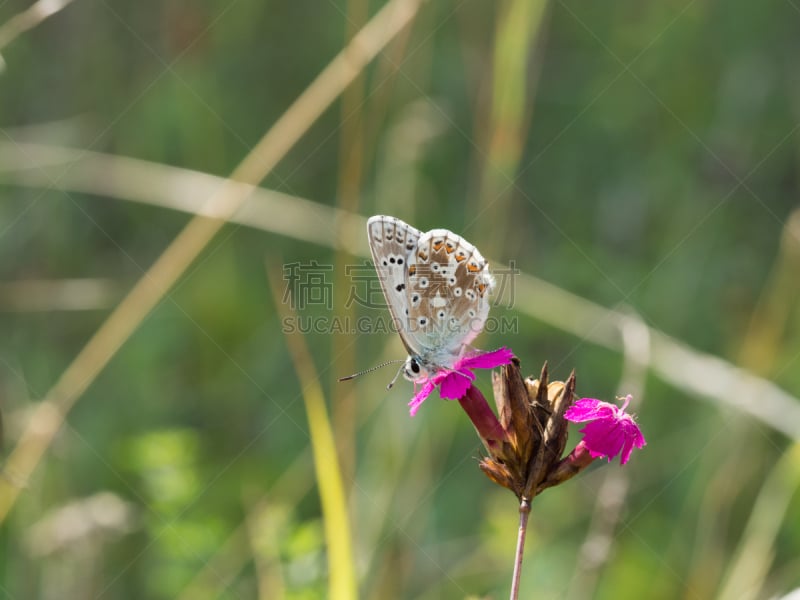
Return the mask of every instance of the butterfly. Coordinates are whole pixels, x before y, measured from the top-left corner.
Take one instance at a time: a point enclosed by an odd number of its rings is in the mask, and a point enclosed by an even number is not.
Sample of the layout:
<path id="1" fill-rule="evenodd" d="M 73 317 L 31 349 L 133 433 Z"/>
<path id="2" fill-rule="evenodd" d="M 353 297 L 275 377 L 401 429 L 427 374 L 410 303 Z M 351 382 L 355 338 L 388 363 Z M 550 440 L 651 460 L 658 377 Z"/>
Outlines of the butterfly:
<path id="1" fill-rule="evenodd" d="M 367 230 L 370 250 L 391 315 L 408 355 L 401 370 L 405 378 L 416 383 L 430 381 L 433 374 L 445 370 L 451 370 L 467 351 L 470 343 L 483 329 L 489 313 L 489 295 L 495 285 L 486 261 L 474 245 L 447 229 L 434 229 L 424 233 L 395 217 L 378 215 L 368 219 Z"/>

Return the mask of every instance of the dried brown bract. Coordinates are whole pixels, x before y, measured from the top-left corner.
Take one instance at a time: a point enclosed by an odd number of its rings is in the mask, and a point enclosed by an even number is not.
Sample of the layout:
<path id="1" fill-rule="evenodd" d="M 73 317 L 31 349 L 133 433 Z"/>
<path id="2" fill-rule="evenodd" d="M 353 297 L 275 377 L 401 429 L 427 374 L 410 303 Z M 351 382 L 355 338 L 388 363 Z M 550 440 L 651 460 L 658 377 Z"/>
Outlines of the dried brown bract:
<path id="1" fill-rule="evenodd" d="M 568 422 L 563 415 L 574 401 L 575 377 L 574 371 L 565 382 L 550 381 L 546 362 L 538 379 L 521 377 L 519 360 L 515 357 L 512 362 L 493 375 L 493 388 L 499 422 L 505 434 L 502 439 L 483 440 L 490 455 L 480 462 L 480 468 L 494 482 L 513 491 L 519 499 L 528 501 L 545 489 L 567 480 L 593 461 L 587 454 L 562 458 L 568 435 Z"/>

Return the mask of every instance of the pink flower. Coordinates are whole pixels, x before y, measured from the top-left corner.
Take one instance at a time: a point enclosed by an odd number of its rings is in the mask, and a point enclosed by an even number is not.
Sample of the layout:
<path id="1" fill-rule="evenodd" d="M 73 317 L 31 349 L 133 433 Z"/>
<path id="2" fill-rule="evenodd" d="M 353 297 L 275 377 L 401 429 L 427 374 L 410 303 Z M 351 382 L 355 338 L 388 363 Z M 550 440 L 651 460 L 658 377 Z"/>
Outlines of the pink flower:
<path id="1" fill-rule="evenodd" d="M 625 464 L 628 460 L 634 446 L 640 449 L 647 443 L 633 417 L 624 411 L 631 399 L 628 394 L 622 407 L 595 399 L 589 398 L 584 398 L 576 402 L 565 413 L 565 419 L 575 422 L 590 422 L 580 431 L 585 435 L 580 443 L 587 448 L 592 458 L 607 457 L 609 462 L 620 453 L 620 464 Z"/>
<path id="2" fill-rule="evenodd" d="M 510 363 L 514 353 L 509 349 L 504 347 L 494 351 L 475 355 L 465 356 L 457 360 L 451 369 L 440 369 L 431 377 L 418 380 L 414 384 L 421 384 L 422 388 L 417 392 L 409 403 L 410 415 L 414 416 L 422 403 L 434 390 L 438 385 L 441 399 L 461 400 L 466 394 L 476 377 L 472 370 L 478 368 L 489 369 Z"/>

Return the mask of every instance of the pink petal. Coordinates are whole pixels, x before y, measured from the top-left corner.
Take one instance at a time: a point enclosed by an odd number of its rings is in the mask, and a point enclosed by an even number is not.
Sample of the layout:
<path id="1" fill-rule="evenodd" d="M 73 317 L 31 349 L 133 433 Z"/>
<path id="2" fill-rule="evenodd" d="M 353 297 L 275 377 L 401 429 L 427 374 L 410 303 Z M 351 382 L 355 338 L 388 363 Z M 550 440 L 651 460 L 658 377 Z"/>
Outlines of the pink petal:
<path id="1" fill-rule="evenodd" d="M 448 372 L 442 380 L 440 386 L 440 398 L 456 400 L 463 398 L 474 380 L 476 376 L 470 371 L 464 370 Z"/>
<path id="2" fill-rule="evenodd" d="M 410 408 L 410 416 L 414 417 L 422 402 L 434 391 L 436 384 L 433 379 L 428 379 L 423 385 L 419 392 L 417 392 L 408 404 Z"/>
<path id="3" fill-rule="evenodd" d="M 422 388 L 417 392 L 409 403 L 411 417 L 414 416 L 422 403 L 433 391 L 436 387 L 440 386 L 440 396 L 444 399 L 452 399 L 461 400 L 466 394 L 476 377 L 470 369 L 479 368 L 491 368 L 510 363 L 513 357 L 513 352 L 509 349 L 504 347 L 494 351 L 463 357 L 455 362 L 452 370 L 440 370 L 422 383 Z"/>
<path id="4" fill-rule="evenodd" d="M 588 398 L 584 398 L 577 401 L 566 411 L 565 416 L 568 420 L 575 422 L 580 422 L 602 418 L 613 418 L 617 411 L 617 407 L 611 404 L 596 399 Z"/>
<path id="5" fill-rule="evenodd" d="M 620 453 L 625 441 L 625 437 L 622 433 L 621 428 L 615 423 L 611 423 L 600 421 L 593 421 L 585 426 L 580 432 L 585 434 L 583 439 L 589 449 L 592 456 L 597 457 L 601 456 L 607 457 L 609 461 L 618 454 Z"/>
<path id="6" fill-rule="evenodd" d="M 620 464 L 624 465 L 628 460 L 632 452 L 633 447 L 640 449 L 646 445 L 645 439 L 638 428 L 634 425 L 632 430 L 627 438 L 620 457 Z"/>
<path id="7" fill-rule="evenodd" d="M 609 461 L 619 455 L 621 464 L 626 464 L 632 452 L 633 447 L 642 448 L 646 443 L 642 434 L 633 417 L 625 412 L 623 408 L 596 399 L 584 398 L 576 402 L 564 415 L 568 420 L 576 422 L 590 421 L 581 431 L 584 435 L 583 442 L 593 458 L 606 457 Z"/>
<path id="8" fill-rule="evenodd" d="M 470 356 L 466 356 L 457 361 L 454 367 L 456 370 L 480 368 L 483 369 L 489 369 L 510 363 L 514 355 L 512 351 L 505 346 L 497 350 Z"/>
<path id="9" fill-rule="evenodd" d="M 620 464 L 623 465 L 627 462 L 632 452 L 633 446 L 633 442 L 631 438 L 626 439 L 621 452 L 620 459 Z"/>

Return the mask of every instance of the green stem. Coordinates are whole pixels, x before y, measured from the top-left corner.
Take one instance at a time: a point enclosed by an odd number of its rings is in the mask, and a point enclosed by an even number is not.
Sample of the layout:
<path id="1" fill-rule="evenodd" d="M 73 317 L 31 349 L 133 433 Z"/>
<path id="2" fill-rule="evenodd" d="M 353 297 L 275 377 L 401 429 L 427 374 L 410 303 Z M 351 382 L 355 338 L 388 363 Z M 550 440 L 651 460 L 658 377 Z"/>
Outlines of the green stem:
<path id="1" fill-rule="evenodd" d="M 511 591 L 510 596 L 510 600 L 518 600 L 521 570 L 528 520 L 531 509 L 529 499 L 522 497 L 519 509 L 520 517 L 514 566 Z"/>

